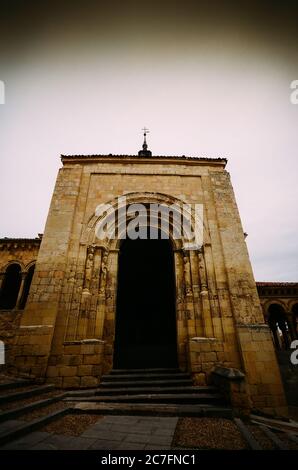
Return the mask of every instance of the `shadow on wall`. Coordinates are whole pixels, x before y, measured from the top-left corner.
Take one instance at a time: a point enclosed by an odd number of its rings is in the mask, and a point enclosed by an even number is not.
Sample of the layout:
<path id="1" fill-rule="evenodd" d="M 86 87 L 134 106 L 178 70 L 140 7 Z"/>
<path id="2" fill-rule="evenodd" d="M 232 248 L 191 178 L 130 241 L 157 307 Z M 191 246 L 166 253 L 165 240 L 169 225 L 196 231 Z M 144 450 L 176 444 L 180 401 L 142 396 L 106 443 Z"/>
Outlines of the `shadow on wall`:
<path id="1" fill-rule="evenodd" d="M 283 382 L 288 405 L 298 407 L 298 366 L 291 363 L 290 357 L 293 351 L 294 350 L 277 350 L 276 353 L 280 369 Z"/>

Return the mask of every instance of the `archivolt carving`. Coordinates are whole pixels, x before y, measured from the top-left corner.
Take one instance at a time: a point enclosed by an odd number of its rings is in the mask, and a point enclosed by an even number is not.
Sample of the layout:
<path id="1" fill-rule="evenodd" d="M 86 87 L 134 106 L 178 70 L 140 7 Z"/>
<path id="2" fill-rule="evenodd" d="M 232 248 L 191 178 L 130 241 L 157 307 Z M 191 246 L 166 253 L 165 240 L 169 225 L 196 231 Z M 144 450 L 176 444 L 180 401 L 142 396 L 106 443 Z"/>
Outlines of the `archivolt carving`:
<path id="1" fill-rule="evenodd" d="M 114 232 L 114 227 L 112 222 L 111 227 L 104 240 L 99 240 L 96 235 L 96 229 L 103 218 L 107 219 L 107 214 L 97 215 L 96 210 L 89 219 L 81 238 L 81 242 L 87 244 L 94 244 L 113 249 L 118 248 L 121 237 L 127 228 L 127 223 L 130 219 L 126 213 L 125 208 L 133 204 L 142 204 L 146 206 L 157 204 L 161 206 L 170 207 L 173 211 L 172 216 L 169 222 L 169 234 L 173 244 L 174 249 L 180 249 L 185 248 L 187 241 L 191 237 L 188 237 L 187 228 L 185 235 L 182 239 L 178 239 L 172 234 L 177 234 L 181 227 L 176 224 L 180 219 L 180 213 L 184 207 L 184 216 L 188 223 L 189 230 L 194 231 L 196 226 L 194 215 L 185 202 L 175 197 L 160 193 L 143 192 L 127 193 L 121 198 L 116 198 L 103 204 L 114 211 L 113 216 L 118 229 L 117 239 L 113 238 Z M 150 222 L 150 226 L 158 226 L 159 222 L 159 213 L 154 214 L 154 210 Z M 204 225 L 204 237 L 209 237 L 208 231 Z"/>

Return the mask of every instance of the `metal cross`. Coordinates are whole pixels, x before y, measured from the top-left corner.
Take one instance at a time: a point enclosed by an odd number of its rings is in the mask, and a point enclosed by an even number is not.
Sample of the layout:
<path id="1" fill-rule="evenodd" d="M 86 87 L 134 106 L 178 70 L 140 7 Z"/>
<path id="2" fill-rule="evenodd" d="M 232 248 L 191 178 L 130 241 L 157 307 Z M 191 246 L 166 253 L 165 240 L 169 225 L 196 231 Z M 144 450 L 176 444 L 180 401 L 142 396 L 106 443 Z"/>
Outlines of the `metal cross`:
<path id="1" fill-rule="evenodd" d="M 145 126 L 142 130 L 144 131 L 144 136 L 146 136 L 146 134 L 150 132 L 149 129 L 148 130 Z"/>

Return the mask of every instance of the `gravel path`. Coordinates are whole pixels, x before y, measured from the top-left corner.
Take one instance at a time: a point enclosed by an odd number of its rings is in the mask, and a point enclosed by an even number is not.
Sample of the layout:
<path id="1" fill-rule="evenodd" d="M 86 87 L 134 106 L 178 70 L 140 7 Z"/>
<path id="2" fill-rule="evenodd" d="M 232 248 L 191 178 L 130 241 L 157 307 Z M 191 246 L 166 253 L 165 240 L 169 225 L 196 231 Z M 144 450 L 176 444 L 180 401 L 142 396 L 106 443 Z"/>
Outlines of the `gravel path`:
<path id="1" fill-rule="evenodd" d="M 19 419 L 23 421 L 29 422 L 42 417 L 49 415 L 49 414 L 60 410 L 68 407 L 68 406 L 65 402 L 61 401 L 54 403 L 45 407 L 40 408 L 32 411 L 21 416 L 20 417 Z"/>
<path id="2" fill-rule="evenodd" d="M 100 415 L 84 414 L 69 414 L 43 427 L 40 431 L 44 431 L 56 434 L 61 434 L 71 436 L 79 436 L 91 426 L 104 417 Z"/>
<path id="3" fill-rule="evenodd" d="M 241 450 L 248 449 L 248 447 L 240 432 L 234 422 L 228 419 L 206 418 L 181 418 L 178 422 L 173 441 L 173 447 L 182 447 L 204 449 L 226 449 Z"/>

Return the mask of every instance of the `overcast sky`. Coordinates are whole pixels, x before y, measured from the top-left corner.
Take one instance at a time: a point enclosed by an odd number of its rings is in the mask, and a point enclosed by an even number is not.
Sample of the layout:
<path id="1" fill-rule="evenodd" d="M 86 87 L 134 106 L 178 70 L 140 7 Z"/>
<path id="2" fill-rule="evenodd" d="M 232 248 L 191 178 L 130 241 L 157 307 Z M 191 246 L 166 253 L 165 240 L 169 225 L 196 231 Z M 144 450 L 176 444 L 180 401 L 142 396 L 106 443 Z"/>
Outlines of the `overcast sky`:
<path id="1" fill-rule="evenodd" d="M 297 26 L 297 2 L 249 2 L 250 8 L 232 9 L 227 2 L 172 1 L 156 8 L 154 1 L 144 5 L 133 2 L 111 2 L 108 8 L 105 2 L 70 2 L 62 8 L 62 2 L 2 2 L 0 25 L 0 78 L 5 84 L 5 104 L 0 105 L 0 237 L 34 237 L 43 231 L 57 172 L 61 165 L 60 154 L 136 154 L 142 143 L 141 129 L 145 124 L 150 130 L 148 141 L 152 154 L 226 157 L 241 216 L 256 280 L 279 281 L 298 281 L 297 164 L 298 106 L 290 103 L 290 83 L 298 77 Z"/>

